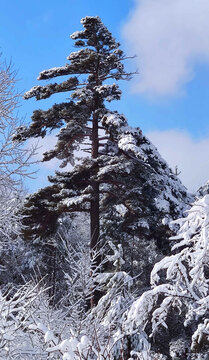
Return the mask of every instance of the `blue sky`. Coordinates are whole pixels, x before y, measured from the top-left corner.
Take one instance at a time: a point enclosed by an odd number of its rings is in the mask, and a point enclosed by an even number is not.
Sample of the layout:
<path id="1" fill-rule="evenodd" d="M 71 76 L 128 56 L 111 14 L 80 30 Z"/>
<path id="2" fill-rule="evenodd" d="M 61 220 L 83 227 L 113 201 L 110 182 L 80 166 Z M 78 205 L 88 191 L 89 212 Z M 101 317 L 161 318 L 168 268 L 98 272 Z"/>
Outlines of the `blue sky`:
<path id="1" fill-rule="evenodd" d="M 87 15 L 99 15 L 105 24 L 113 34 L 121 43 L 121 47 L 129 55 L 138 54 L 137 58 L 127 64 L 127 69 L 139 69 L 139 74 L 130 82 L 121 84 L 123 91 L 123 96 L 121 101 L 114 104 L 116 109 L 125 114 L 131 126 L 140 126 L 158 148 L 173 169 L 177 164 L 181 171 L 180 177 L 189 189 L 193 190 L 209 178 L 209 120 L 209 39 L 209 5 L 208 1 L 202 0 L 100 0 L 68 0 L 52 1 L 46 0 L 28 1 L 24 0 L 7 2 L 0 0 L 1 7 L 0 18 L 0 44 L 4 57 L 12 60 L 18 72 L 19 81 L 17 86 L 22 93 L 38 83 L 37 78 L 39 72 L 44 69 L 65 64 L 67 55 L 74 50 L 73 43 L 69 36 L 72 32 L 81 29 L 80 19 Z M 30 121 L 30 115 L 35 108 L 46 108 L 59 99 L 55 96 L 49 101 L 36 102 L 34 99 L 21 102 L 20 114 Z M 54 166 L 42 166 L 37 180 L 26 183 L 31 190 L 46 183 L 44 179 Z"/>

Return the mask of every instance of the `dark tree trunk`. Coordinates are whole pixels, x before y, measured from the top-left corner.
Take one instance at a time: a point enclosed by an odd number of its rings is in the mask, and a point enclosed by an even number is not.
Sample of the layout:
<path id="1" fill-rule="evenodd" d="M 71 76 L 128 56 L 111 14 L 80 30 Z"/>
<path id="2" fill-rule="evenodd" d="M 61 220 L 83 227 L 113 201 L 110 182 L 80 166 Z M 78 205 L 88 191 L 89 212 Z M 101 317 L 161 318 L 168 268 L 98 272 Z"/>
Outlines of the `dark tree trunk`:
<path id="1" fill-rule="evenodd" d="M 92 185 L 92 196 L 90 212 L 91 240 L 90 244 L 91 256 L 94 256 L 94 258 L 93 270 L 100 265 L 101 259 L 98 253 L 98 243 L 100 234 L 99 208 L 99 185 L 97 182 L 93 182 Z M 98 121 L 97 116 L 93 115 L 92 138 L 92 151 L 91 155 L 94 160 L 98 157 Z M 100 297 L 101 297 L 100 292 L 96 290 L 92 290 L 91 304 L 91 308 L 95 306 L 98 302 Z M 96 258 L 93 254 L 95 254 L 95 251 L 97 254 Z"/>
<path id="2" fill-rule="evenodd" d="M 90 213 L 91 229 L 91 249 L 96 249 L 99 237 L 99 185 L 97 182 L 93 182 L 92 185 L 92 196 Z M 92 138 L 92 151 L 91 155 L 94 160 L 98 157 L 98 120 L 96 116 L 93 117 Z"/>
<path id="3" fill-rule="evenodd" d="M 96 183 L 95 182 L 92 186 L 92 192 L 93 192 L 92 196 L 90 213 L 91 229 L 91 242 L 90 246 L 91 250 L 93 250 L 97 251 L 97 246 L 99 238 L 99 214 L 99 185 Z"/>
<path id="4" fill-rule="evenodd" d="M 101 258 L 98 252 L 99 250 L 98 244 L 99 238 L 99 186 L 96 182 L 93 185 L 93 192 L 92 197 L 90 214 L 91 228 L 91 241 L 90 245 L 91 255 L 94 259 L 94 263 L 92 265 L 92 273 L 93 273 L 95 269 L 99 266 L 101 262 Z M 97 290 L 93 289 L 91 297 L 91 308 L 92 308 L 97 305 L 98 302 L 101 296 L 100 292 Z M 96 251 L 96 255 L 95 257 L 95 253 Z"/>

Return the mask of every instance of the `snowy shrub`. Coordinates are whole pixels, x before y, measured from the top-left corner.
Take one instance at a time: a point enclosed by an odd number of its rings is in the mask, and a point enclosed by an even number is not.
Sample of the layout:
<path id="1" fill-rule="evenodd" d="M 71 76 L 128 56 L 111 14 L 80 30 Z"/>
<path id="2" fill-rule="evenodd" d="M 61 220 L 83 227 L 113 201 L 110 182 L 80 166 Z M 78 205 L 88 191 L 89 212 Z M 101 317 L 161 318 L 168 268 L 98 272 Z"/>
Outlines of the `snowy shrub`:
<path id="1" fill-rule="evenodd" d="M 190 353 L 193 352 L 201 353 L 202 359 L 204 359 L 209 348 L 209 327 L 208 323 L 209 297 L 209 271 L 208 267 L 209 259 L 209 195 L 206 195 L 203 199 L 197 200 L 189 211 L 187 217 L 176 221 L 180 226 L 178 234 L 170 239 L 175 242 L 172 248 L 173 254 L 164 258 L 154 266 L 151 275 L 151 282 L 152 286 L 151 290 L 147 291 L 137 300 L 132 305 L 125 315 L 123 322 L 125 333 L 131 335 L 137 333 L 144 334 L 141 344 L 141 352 L 145 352 L 142 359 L 152 359 L 150 349 L 155 348 L 155 342 L 160 333 L 164 333 L 164 342 L 168 341 L 167 348 L 172 339 L 171 328 L 176 319 L 175 316 L 179 318 L 179 327 L 173 336 L 185 337 L 185 345 L 181 355 L 176 344 L 176 352 L 172 349 L 173 359 L 178 353 L 179 358 L 190 359 Z"/>
<path id="2" fill-rule="evenodd" d="M 68 293 L 61 303 L 61 310 L 50 309 L 49 303 L 45 302 L 45 311 L 43 311 L 44 301 L 33 318 L 28 328 L 31 336 L 40 336 L 40 343 L 43 352 L 48 352 L 48 359 L 78 360 L 83 359 L 90 360 L 103 359 L 112 360 L 117 357 L 126 352 L 127 345 L 123 338 L 121 331 L 121 320 L 123 314 L 134 300 L 131 290 L 133 281 L 131 277 L 119 269 L 123 261 L 122 257 L 121 248 L 111 243 L 109 245 L 110 250 L 106 260 L 101 262 L 101 266 L 105 266 L 105 261 L 112 262 L 116 270 L 112 272 L 101 272 L 100 268 L 93 268 L 92 274 L 92 262 L 94 262 L 94 257 L 90 257 L 85 244 L 78 244 L 74 249 L 68 243 L 66 248 L 67 260 L 69 263 L 69 274 L 65 273 Z M 95 285 L 97 290 L 103 294 L 100 299 L 96 307 L 91 309 L 88 305 L 92 295 L 92 291 L 95 291 Z"/>
<path id="3" fill-rule="evenodd" d="M 30 323 L 36 314 L 42 302 L 43 290 L 40 290 L 39 284 L 35 286 L 33 283 L 29 283 L 17 289 L 11 288 L 0 292 L 0 359 L 17 360 L 28 360 L 32 358 L 36 360 L 41 359 L 45 359 L 40 342 L 37 336 L 32 338 L 27 330 Z"/>

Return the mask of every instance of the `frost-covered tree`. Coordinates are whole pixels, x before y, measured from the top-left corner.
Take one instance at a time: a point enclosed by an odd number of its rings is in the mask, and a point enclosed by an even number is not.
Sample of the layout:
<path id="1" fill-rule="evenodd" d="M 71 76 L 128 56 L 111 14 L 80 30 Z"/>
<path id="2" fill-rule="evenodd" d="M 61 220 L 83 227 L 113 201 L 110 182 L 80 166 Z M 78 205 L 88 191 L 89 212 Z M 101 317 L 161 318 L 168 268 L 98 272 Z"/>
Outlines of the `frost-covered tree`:
<path id="1" fill-rule="evenodd" d="M 119 359 L 126 359 L 125 355 L 127 346 L 120 343 L 121 333 L 121 316 L 130 305 L 134 299 L 131 289 L 133 282 L 132 278 L 126 273 L 120 270 L 123 263 L 121 247 L 117 248 L 114 244 L 110 243 L 108 245 L 110 253 L 105 260 L 111 262 L 115 270 L 111 272 L 102 273 L 95 271 L 92 279 L 91 269 L 92 271 L 91 261 L 94 261 L 88 255 L 89 250 L 80 242 L 74 252 L 71 246 L 66 252 L 68 257 L 69 266 L 68 273 L 65 274 L 67 278 L 68 291 L 67 296 L 63 299 L 61 310 L 57 311 L 44 301 L 40 307 L 30 319 L 31 323 L 26 330 L 26 334 L 31 333 L 31 339 L 37 342 L 37 335 L 40 334 L 40 354 L 45 354 L 44 351 L 48 353 L 47 359 L 66 359 L 77 360 L 84 359 L 89 360 L 104 359 L 108 360 Z M 98 303 L 93 309 L 86 309 L 86 299 L 91 297 L 92 287 L 95 283 L 95 279 L 103 294 Z M 36 308 L 36 301 L 32 306 Z M 50 313 L 50 318 L 46 315 Z M 44 306 L 45 305 L 45 312 L 43 312 Z"/>
<path id="2" fill-rule="evenodd" d="M 77 212 L 88 212 L 90 216 L 91 239 L 90 248 L 95 249 L 99 241 L 108 239 L 117 243 L 123 242 L 124 254 L 127 258 L 126 263 L 137 263 L 136 255 L 139 251 L 141 241 L 147 239 L 156 239 L 162 248 L 169 230 L 166 224 L 170 217 L 177 217 L 182 210 L 187 200 L 187 192 L 162 159 L 155 148 L 143 135 L 139 128 L 134 129 L 129 127 L 125 116 L 107 108 L 107 102 L 120 99 L 122 93 L 115 81 L 129 79 L 131 75 L 124 70 L 123 62 L 126 58 L 118 44 L 98 17 L 87 17 L 81 20 L 84 30 L 73 33 L 71 37 L 75 42 L 75 46 L 82 49 L 72 53 L 68 57 L 70 63 L 64 66 L 42 71 L 39 76 L 38 80 L 47 80 L 55 77 L 71 75 L 63 82 L 34 87 L 24 95 L 26 99 L 34 97 L 38 100 L 47 98 L 59 92 L 70 92 L 70 100 L 60 104 L 56 104 L 47 111 L 39 110 L 34 111 L 31 124 L 28 128 L 20 127 L 16 136 L 16 140 L 23 141 L 31 137 L 43 137 L 50 131 L 60 129 L 57 135 L 57 143 L 54 149 L 44 154 L 43 161 L 48 161 L 55 157 L 62 160 L 62 168 L 69 163 L 74 164 L 74 151 L 85 145 L 85 150 L 89 155 L 81 160 L 70 172 L 57 172 L 55 176 L 49 178 L 51 185 L 30 196 L 25 206 L 25 223 L 28 227 L 25 232 L 26 237 L 32 235 L 46 237 L 56 231 L 56 221 L 62 213 Z M 131 252 L 129 246 L 134 238 L 134 245 Z M 97 265 L 101 262 L 98 256 Z"/>
<path id="3" fill-rule="evenodd" d="M 199 197 L 202 197 L 206 195 L 207 194 L 209 194 L 209 181 L 208 181 L 198 189 L 196 194 L 198 198 Z"/>
<path id="4" fill-rule="evenodd" d="M 24 140 L 30 137 L 45 136 L 47 131 L 61 128 L 55 149 L 44 154 L 44 161 L 50 160 L 55 157 L 62 160 L 61 168 L 69 163 L 74 164 L 74 152 L 84 141 L 88 141 L 90 147 L 91 159 L 81 166 L 77 177 L 75 172 L 66 176 L 66 181 L 71 182 L 71 189 L 68 193 L 68 198 L 72 199 L 64 206 L 70 211 L 90 209 L 91 222 L 91 249 L 95 248 L 98 240 L 100 227 L 99 222 L 99 204 L 100 182 L 96 179 L 99 165 L 97 160 L 100 156 L 104 147 L 103 140 L 111 138 L 111 134 L 99 135 L 99 128 L 105 129 L 105 116 L 110 113 L 105 106 L 105 101 L 120 100 L 121 92 L 115 83 L 111 84 L 111 80 L 129 79 L 130 75 L 125 71 L 122 63 L 125 57 L 117 42 L 98 17 L 87 17 L 81 20 L 84 30 L 73 33 L 71 37 L 75 42 L 75 46 L 84 49 L 71 53 L 68 57 L 70 64 L 41 72 L 38 79 L 42 80 L 64 75 L 71 75 L 67 80 L 59 84 L 55 83 L 44 86 L 36 86 L 24 95 L 26 99 L 34 96 L 38 100 L 47 98 L 53 94 L 60 92 L 71 92 L 71 101 L 54 106 L 47 111 L 38 110 L 34 112 L 31 125 L 28 129 L 20 127 L 16 139 Z M 45 198 L 49 192 L 46 188 L 40 195 Z M 58 173 L 54 181 L 60 182 Z M 118 114 L 118 120 L 124 119 Z M 82 174 L 83 170 L 86 174 L 85 179 Z M 108 159 L 101 159 L 102 163 Z M 113 113 L 112 118 L 117 115 Z"/>
<path id="5" fill-rule="evenodd" d="M 183 359 L 187 360 L 192 359 L 208 359 L 209 343 L 209 272 L 208 264 L 209 262 L 209 194 L 204 197 L 196 201 L 193 206 L 188 212 L 188 216 L 176 221 L 180 226 L 177 236 L 170 238 L 174 243 L 172 248 L 173 254 L 164 258 L 154 266 L 151 275 L 151 279 L 152 289 L 146 292 L 137 300 L 133 303 L 131 307 L 124 316 L 124 332 L 130 336 L 138 334 L 138 345 L 133 345 L 132 349 L 138 353 L 138 359 L 146 359 L 150 360 L 156 357 L 156 348 L 165 356 L 165 359 Z"/>
<path id="6" fill-rule="evenodd" d="M 6 238 L 10 237 L 12 233 L 17 235 L 18 232 L 17 225 L 20 218 L 17 214 L 17 209 L 21 205 L 23 196 L 22 183 L 23 178 L 30 175 L 29 166 L 31 159 L 31 155 L 34 153 L 35 149 L 31 149 L 29 150 L 17 141 L 13 141 L 13 138 L 16 133 L 16 129 L 21 123 L 17 116 L 17 109 L 18 107 L 20 94 L 16 90 L 16 74 L 13 68 L 12 64 L 7 65 L 0 56 L 0 206 L 0 233 L 1 241 Z"/>
<path id="7" fill-rule="evenodd" d="M 40 284 L 36 285 L 32 282 L 18 288 L 11 288 L 7 286 L 6 289 L 1 289 L 0 294 L 0 359 L 17 360 L 29 360 L 31 359 L 38 360 L 47 358 L 47 352 L 45 351 L 44 340 L 37 333 L 32 336 L 28 330 L 31 323 L 36 323 L 45 320 L 46 323 L 48 316 L 53 323 L 53 314 L 49 315 L 50 309 L 45 306 L 47 302 L 43 289 L 40 289 Z"/>
<path id="8" fill-rule="evenodd" d="M 103 210 L 101 222 L 102 226 L 101 237 L 122 244 L 125 263 L 123 269 L 127 271 L 133 276 L 137 276 L 141 273 L 139 278 L 141 285 L 149 285 L 149 275 L 157 256 L 168 253 L 170 250 L 168 239 L 172 232 L 168 225 L 171 220 L 182 216 L 184 210 L 188 205 L 192 198 L 187 192 L 186 189 L 172 172 L 155 147 L 143 134 L 139 128 L 133 129 L 126 124 L 125 131 L 123 134 L 124 128 L 120 129 L 119 143 L 123 141 L 133 151 L 131 159 L 123 159 L 123 163 L 127 173 L 123 170 L 117 169 L 117 178 L 120 178 L 121 186 L 117 188 L 117 196 L 114 197 L 107 193 L 102 201 Z M 142 163 L 138 160 L 144 159 Z"/>

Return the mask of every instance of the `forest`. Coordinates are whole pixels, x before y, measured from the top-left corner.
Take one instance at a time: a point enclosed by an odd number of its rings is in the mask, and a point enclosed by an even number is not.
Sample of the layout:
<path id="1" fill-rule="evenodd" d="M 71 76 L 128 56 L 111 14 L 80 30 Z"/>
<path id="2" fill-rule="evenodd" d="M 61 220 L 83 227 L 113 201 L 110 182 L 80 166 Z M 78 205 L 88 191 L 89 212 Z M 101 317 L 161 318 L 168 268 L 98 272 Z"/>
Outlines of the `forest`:
<path id="1" fill-rule="evenodd" d="M 29 124 L 18 118 L 19 95 L 16 89 L 17 77 L 12 65 L 4 62 L 1 55 L 0 72 L 0 182 L 1 186 L 0 233 L 1 238 L 0 257 L 0 359 L 21 360 L 209 360 L 209 182 L 191 194 L 161 156 L 157 149 L 138 127 L 132 128 L 125 116 L 116 110 L 115 100 L 120 100 L 122 93 L 118 84 L 135 76 L 135 72 L 126 71 L 126 64 L 133 58 L 124 54 L 119 44 L 98 16 L 87 16 L 81 19 L 82 30 L 76 31 L 70 37 L 76 50 L 67 56 L 68 64 L 41 71 L 38 77 L 42 84 L 36 85 L 24 94 L 24 99 L 28 101 L 34 97 L 37 101 L 53 97 L 54 105 L 47 110 L 35 109 Z M 29 139 L 45 138 L 50 133 L 56 134 L 57 143 L 53 149 L 44 153 L 42 161 L 47 162 L 55 158 L 60 160 L 60 168 L 53 176 L 49 176 L 49 185 L 29 195 L 24 188 L 24 178 L 30 177 L 36 146 L 28 147 Z M 56 103 L 56 94 L 67 93 L 66 102 Z"/>

